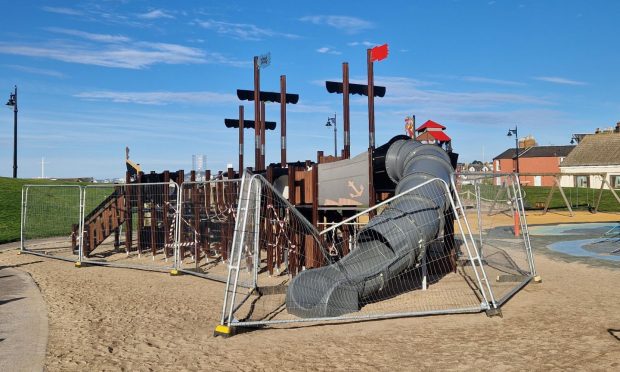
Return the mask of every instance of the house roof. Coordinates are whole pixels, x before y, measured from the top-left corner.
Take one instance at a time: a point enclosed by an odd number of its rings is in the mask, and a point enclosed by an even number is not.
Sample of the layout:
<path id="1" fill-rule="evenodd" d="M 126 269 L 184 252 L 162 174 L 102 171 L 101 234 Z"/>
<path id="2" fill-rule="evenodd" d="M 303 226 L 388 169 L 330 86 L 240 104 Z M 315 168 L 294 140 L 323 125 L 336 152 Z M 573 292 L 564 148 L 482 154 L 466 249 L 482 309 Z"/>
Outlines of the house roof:
<path id="1" fill-rule="evenodd" d="M 442 142 L 446 142 L 451 141 L 451 138 L 443 132 L 437 131 L 428 131 L 423 133 L 416 137 L 416 140 L 421 141 L 425 141 L 434 140 Z"/>
<path id="2" fill-rule="evenodd" d="M 570 153 L 562 163 L 561 166 L 590 166 L 613 165 L 620 165 L 620 134 L 616 133 L 600 133 L 586 136 L 580 141 L 578 146 Z"/>
<path id="3" fill-rule="evenodd" d="M 429 128 L 438 128 L 444 130 L 446 129 L 446 127 L 442 125 L 431 120 L 427 120 L 423 125 L 418 128 L 415 130 L 419 132 Z"/>
<path id="4" fill-rule="evenodd" d="M 519 157 L 522 158 L 550 157 L 567 157 L 576 146 L 572 145 L 568 145 L 564 146 L 535 146 L 524 149 L 519 149 Z M 499 159 L 515 159 L 515 148 L 511 148 L 506 150 L 497 156 L 493 158 L 494 160 Z"/>

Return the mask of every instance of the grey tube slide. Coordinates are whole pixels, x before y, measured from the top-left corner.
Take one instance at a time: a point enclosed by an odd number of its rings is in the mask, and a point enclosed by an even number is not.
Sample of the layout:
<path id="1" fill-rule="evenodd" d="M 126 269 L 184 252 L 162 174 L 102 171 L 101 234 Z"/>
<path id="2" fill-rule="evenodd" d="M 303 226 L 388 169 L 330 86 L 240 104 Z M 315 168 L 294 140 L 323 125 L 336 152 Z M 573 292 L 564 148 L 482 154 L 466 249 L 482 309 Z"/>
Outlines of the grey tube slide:
<path id="1" fill-rule="evenodd" d="M 443 227 L 444 212 L 449 206 L 445 188 L 437 182 L 432 182 L 406 195 L 391 202 L 381 214 L 373 218 L 359 233 L 355 250 L 332 265 L 300 272 L 287 287 L 286 304 L 288 313 L 304 318 L 332 317 L 359 311 L 361 300 L 382 289 L 387 282 L 405 270 L 416 265 L 424 255 L 426 243 L 436 238 Z M 399 194 L 434 178 L 438 178 L 450 184 L 450 179 L 453 171 L 448 154 L 438 146 L 425 144 L 412 140 L 400 140 L 393 143 L 388 150 L 386 157 L 386 169 L 390 178 L 397 184 L 395 194 Z"/>

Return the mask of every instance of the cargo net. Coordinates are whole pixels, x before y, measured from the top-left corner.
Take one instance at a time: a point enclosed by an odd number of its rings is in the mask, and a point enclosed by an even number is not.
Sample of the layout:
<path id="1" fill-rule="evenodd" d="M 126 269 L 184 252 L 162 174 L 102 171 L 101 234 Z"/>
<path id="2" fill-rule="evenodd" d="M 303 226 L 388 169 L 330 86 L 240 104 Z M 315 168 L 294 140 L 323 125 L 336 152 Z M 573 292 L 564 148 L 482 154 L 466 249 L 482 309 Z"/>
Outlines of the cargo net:
<path id="1" fill-rule="evenodd" d="M 173 182 L 167 183 L 153 183 L 114 185 L 91 185 L 84 187 L 84 213 L 82 231 L 82 261 L 86 263 L 166 271 L 175 267 L 175 252 L 178 186 Z"/>
<path id="2" fill-rule="evenodd" d="M 490 279 L 490 285 L 495 295 L 498 306 L 502 304 L 519 288 L 526 283 L 536 274 L 524 209 L 523 194 L 516 174 L 469 174 L 466 178 L 458 177 L 459 183 L 458 188 L 472 232 L 486 271 Z"/>
<path id="3" fill-rule="evenodd" d="M 303 208 L 295 208 L 261 177 L 245 175 L 240 196 L 239 212 L 231 254 L 231 262 L 221 323 L 230 326 L 251 326 L 297 322 L 373 319 L 389 317 L 470 312 L 478 312 L 494 307 L 494 300 L 481 261 L 477 259 L 475 246 L 459 208 L 454 208 L 455 201 L 448 185 L 436 178 L 406 191 L 375 207 L 339 222 L 319 233 L 309 222 Z"/>
<path id="4" fill-rule="evenodd" d="M 65 186 L 57 185 L 52 186 L 42 185 L 25 185 L 22 190 L 22 205 L 21 222 L 22 234 L 21 239 L 23 251 L 34 254 L 73 261 L 78 261 L 79 234 L 81 215 L 80 207 L 82 194 L 79 186 L 69 185 Z"/>
<path id="5" fill-rule="evenodd" d="M 237 212 L 239 190 L 241 183 L 241 179 L 221 179 L 217 180 L 198 182 L 186 182 L 181 185 L 181 210 L 179 240 L 179 269 L 184 272 L 225 282 L 228 272 L 228 262 L 232 243 Z"/>

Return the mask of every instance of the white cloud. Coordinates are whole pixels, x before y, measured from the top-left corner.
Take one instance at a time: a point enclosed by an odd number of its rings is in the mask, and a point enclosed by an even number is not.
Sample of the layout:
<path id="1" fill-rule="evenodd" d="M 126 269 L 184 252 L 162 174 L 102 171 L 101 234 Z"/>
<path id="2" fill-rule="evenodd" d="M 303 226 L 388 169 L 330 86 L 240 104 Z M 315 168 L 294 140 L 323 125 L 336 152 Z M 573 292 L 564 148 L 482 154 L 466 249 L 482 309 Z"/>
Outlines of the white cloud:
<path id="1" fill-rule="evenodd" d="M 140 14 L 138 16 L 139 18 L 146 19 L 155 19 L 166 18 L 171 19 L 175 18 L 174 16 L 160 9 L 156 9 L 146 13 Z"/>
<path id="2" fill-rule="evenodd" d="M 374 27 L 373 23 L 359 18 L 347 16 L 325 15 L 316 15 L 314 16 L 306 16 L 298 19 L 303 22 L 307 22 L 318 25 L 325 25 L 342 30 L 350 34 L 357 33 Z"/>
<path id="3" fill-rule="evenodd" d="M 136 41 L 121 35 L 96 34 L 75 30 L 52 28 L 51 31 L 81 38 L 91 42 L 61 40 L 57 40 L 31 45 L 27 45 L 14 43 L 0 42 L 0 53 L 53 59 L 66 62 L 101 66 L 105 67 L 135 69 L 142 69 L 154 64 L 185 64 L 206 63 L 221 64 L 239 67 L 248 65 L 250 63 L 230 58 L 216 52 L 207 52 L 200 49 L 176 44 Z"/>
<path id="4" fill-rule="evenodd" d="M 57 7 L 45 6 L 41 8 L 41 9 L 47 12 L 66 15 L 77 15 L 75 16 L 83 15 L 83 12 L 80 11 L 75 9 L 62 7 Z"/>
<path id="5" fill-rule="evenodd" d="M 131 40 L 130 38 L 124 36 L 118 35 L 101 34 L 91 33 L 83 31 L 77 30 L 53 27 L 45 29 L 52 32 L 73 36 L 76 36 L 84 39 L 93 41 L 110 43 L 119 42 L 127 42 Z"/>
<path id="6" fill-rule="evenodd" d="M 324 54 L 329 54 L 338 55 L 342 54 L 342 53 L 330 47 L 322 47 L 317 49 L 316 48 L 316 52 Z"/>
<path id="7" fill-rule="evenodd" d="M 53 70 L 37 68 L 27 66 L 17 65 L 4 65 L 5 67 L 12 68 L 12 69 L 29 73 L 48 76 L 60 78 L 65 77 L 63 76 L 65 75 L 60 72 Z"/>
<path id="8" fill-rule="evenodd" d="M 587 85 L 587 83 L 585 82 L 573 80 L 561 77 L 534 77 L 535 80 L 543 81 L 557 84 L 570 85 Z"/>
<path id="9" fill-rule="evenodd" d="M 219 34 L 229 36 L 236 39 L 256 41 L 268 37 L 283 37 L 291 39 L 299 38 L 298 35 L 287 33 L 282 33 L 259 27 L 253 24 L 235 23 L 224 22 L 211 20 L 197 22 L 200 26 L 206 29 L 213 30 Z"/>
<path id="10" fill-rule="evenodd" d="M 152 105 L 164 105 L 176 103 L 204 104 L 228 104 L 238 102 L 238 98 L 232 94 L 203 91 L 191 92 L 170 92 L 166 91 L 146 92 L 128 92 L 106 91 L 92 91 L 79 93 L 73 96 L 86 100 L 107 101 L 122 103 L 130 103 Z"/>
<path id="11" fill-rule="evenodd" d="M 501 85 L 516 86 L 521 86 L 525 85 L 525 83 L 507 80 L 488 78 L 484 77 L 472 76 L 465 76 L 461 78 L 464 81 L 478 83 L 484 83 Z"/>
<path id="12" fill-rule="evenodd" d="M 475 92 L 462 92 L 431 89 L 423 88 L 435 84 L 405 77 L 383 76 L 375 76 L 375 82 L 378 85 L 382 85 L 386 86 L 386 93 L 385 97 L 380 99 L 383 104 L 411 106 L 422 104 L 436 108 L 449 108 L 460 107 L 470 110 L 475 107 L 495 107 L 503 105 L 547 105 L 552 103 L 548 99 L 522 94 L 487 91 Z M 365 97 L 360 103 L 366 102 Z"/>
<path id="13" fill-rule="evenodd" d="M 380 44 L 377 43 L 373 43 L 368 41 L 363 41 L 359 42 L 357 41 L 353 41 L 355 42 L 350 42 L 346 44 L 349 46 L 357 46 L 374 47 Z"/>

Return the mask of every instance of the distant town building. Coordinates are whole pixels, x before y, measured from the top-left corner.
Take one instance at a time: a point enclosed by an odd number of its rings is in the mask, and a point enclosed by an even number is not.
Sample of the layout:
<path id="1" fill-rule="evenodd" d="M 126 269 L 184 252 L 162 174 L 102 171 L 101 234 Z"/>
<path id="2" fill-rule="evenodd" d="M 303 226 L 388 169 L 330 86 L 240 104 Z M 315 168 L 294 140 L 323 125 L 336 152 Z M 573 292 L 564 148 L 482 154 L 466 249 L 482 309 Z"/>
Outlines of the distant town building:
<path id="1" fill-rule="evenodd" d="M 552 186 L 554 182 L 552 175 L 543 175 L 543 173 L 560 173 L 560 165 L 576 146 L 567 144 L 566 146 L 535 146 L 519 149 L 519 170 L 521 174 L 534 173 L 542 173 L 540 175 L 520 175 L 520 181 L 522 185 L 537 186 Z M 516 172 L 516 153 L 514 148 L 510 148 L 493 158 L 493 173 L 509 173 Z"/>
<path id="2" fill-rule="evenodd" d="M 603 130 L 596 129 L 595 134 L 585 135 L 579 139 L 579 143 L 560 166 L 561 173 L 563 174 L 561 181 L 561 186 L 572 187 L 579 187 L 600 188 L 603 182 L 602 177 L 615 189 L 620 189 L 620 122 L 614 128 Z M 605 184 L 603 188 L 609 188 Z M 600 176 L 592 174 L 600 174 Z"/>

